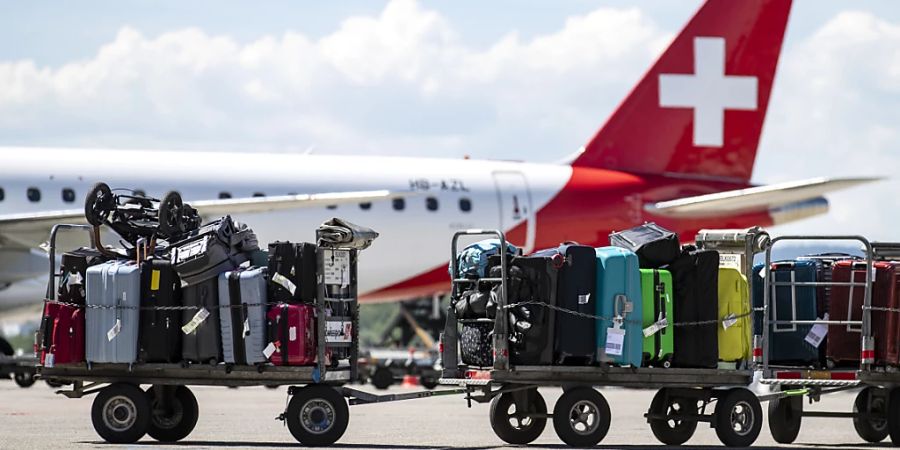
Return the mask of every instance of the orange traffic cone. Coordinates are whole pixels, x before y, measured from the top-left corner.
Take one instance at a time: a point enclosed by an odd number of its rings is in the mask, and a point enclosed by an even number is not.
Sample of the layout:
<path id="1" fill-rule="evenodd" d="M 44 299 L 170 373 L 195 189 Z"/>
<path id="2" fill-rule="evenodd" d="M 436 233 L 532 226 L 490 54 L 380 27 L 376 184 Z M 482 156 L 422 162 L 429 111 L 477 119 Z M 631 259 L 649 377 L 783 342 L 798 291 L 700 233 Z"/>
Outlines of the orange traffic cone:
<path id="1" fill-rule="evenodd" d="M 407 387 L 412 388 L 420 386 L 420 377 L 416 375 L 404 375 L 402 383 L 402 387 Z"/>

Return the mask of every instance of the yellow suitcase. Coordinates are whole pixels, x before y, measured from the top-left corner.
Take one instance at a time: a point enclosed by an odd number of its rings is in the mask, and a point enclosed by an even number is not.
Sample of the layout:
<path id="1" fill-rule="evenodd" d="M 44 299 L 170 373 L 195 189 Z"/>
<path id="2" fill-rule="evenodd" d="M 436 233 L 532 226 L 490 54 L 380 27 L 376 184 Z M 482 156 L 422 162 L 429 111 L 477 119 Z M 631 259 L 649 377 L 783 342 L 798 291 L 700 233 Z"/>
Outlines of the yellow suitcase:
<path id="1" fill-rule="evenodd" d="M 718 328 L 719 361 L 731 362 L 749 360 L 751 353 L 751 319 L 749 315 L 741 316 L 749 312 L 751 307 L 750 302 L 748 280 L 737 268 L 719 268 L 718 295 L 719 299 L 718 310 L 718 316 L 721 322 Z"/>

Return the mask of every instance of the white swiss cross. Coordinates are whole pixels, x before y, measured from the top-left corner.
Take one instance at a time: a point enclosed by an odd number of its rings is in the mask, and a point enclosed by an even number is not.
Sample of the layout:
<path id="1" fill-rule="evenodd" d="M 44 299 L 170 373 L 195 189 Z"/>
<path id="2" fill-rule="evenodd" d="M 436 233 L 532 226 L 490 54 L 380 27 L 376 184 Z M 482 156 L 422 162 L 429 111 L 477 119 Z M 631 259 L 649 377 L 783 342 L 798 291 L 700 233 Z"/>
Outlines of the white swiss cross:
<path id="1" fill-rule="evenodd" d="M 725 109 L 756 110 L 758 79 L 752 76 L 730 76 L 725 74 L 725 39 L 716 37 L 695 37 L 694 42 L 694 74 L 659 74 L 659 91 L 660 107 L 693 108 L 693 146 L 722 147 L 724 138 L 724 113 Z"/>

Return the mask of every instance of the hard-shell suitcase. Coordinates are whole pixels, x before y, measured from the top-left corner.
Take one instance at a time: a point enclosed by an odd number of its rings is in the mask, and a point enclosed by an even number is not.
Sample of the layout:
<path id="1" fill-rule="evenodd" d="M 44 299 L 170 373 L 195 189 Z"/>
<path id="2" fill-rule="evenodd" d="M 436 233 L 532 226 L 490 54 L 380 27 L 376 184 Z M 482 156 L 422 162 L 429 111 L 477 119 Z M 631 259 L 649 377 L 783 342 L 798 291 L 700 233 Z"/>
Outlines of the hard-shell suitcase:
<path id="1" fill-rule="evenodd" d="M 183 240 L 175 244 L 171 254 L 173 265 L 184 283 L 190 285 L 198 283 L 216 277 L 221 273 L 235 268 L 248 259 L 249 253 L 258 249 L 258 243 L 255 235 L 246 225 L 234 223 L 228 215 L 218 220 L 212 222 L 191 233 Z"/>
<path id="2" fill-rule="evenodd" d="M 512 308 L 511 314 L 517 322 L 510 324 L 511 334 L 517 341 L 510 344 L 510 362 L 514 365 L 549 365 L 553 363 L 553 356 L 555 329 L 555 311 L 549 307 L 556 305 L 558 270 L 552 258 L 536 256 L 514 258 L 511 265 L 520 271 L 524 282 L 529 286 L 521 291 L 527 291 L 529 295 L 514 300 L 510 297 L 510 302 L 519 301 L 539 302 L 549 306 L 529 305 Z"/>
<path id="3" fill-rule="evenodd" d="M 598 321 L 596 329 L 597 360 L 603 362 L 640 367 L 643 359 L 643 305 L 639 264 L 637 255 L 632 251 L 617 247 L 603 247 L 595 250 L 597 261 L 597 271 L 595 292 L 597 308 L 595 314 L 610 319 Z"/>
<path id="4" fill-rule="evenodd" d="M 462 328 L 459 338 L 460 346 L 460 358 L 462 363 L 470 366 L 481 367 L 489 367 L 493 366 L 493 338 L 494 320 L 488 319 L 467 319 L 463 320 L 458 320 Z"/>
<path id="5" fill-rule="evenodd" d="M 315 301 L 316 293 L 316 270 L 317 266 L 316 253 L 316 245 L 311 243 L 274 242 L 268 245 L 269 251 L 268 270 L 270 282 L 268 286 L 268 297 L 270 301 L 291 303 L 304 302 L 311 303 Z"/>
<path id="6" fill-rule="evenodd" d="M 172 363 L 181 361 L 181 311 L 173 309 L 142 309 L 140 313 L 140 327 L 139 331 L 140 347 L 140 360 L 144 362 L 165 362 Z M 157 259 L 151 259 L 142 263 L 141 276 L 142 307 L 148 308 L 181 307 L 181 288 L 180 281 L 169 260 Z"/>
<path id="7" fill-rule="evenodd" d="M 84 331 L 85 325 L 84 308 L 80 308 L 62 304 L 49 302 L 45 304 L 41 325 L 41 333 L 42 339 L 40 353 L 40 364 L 49 367 L 61 364 L 79 363 L 85 361 L 85 338 Z"/>
<path id="8" fill-rule="evenodd" d="M 275 365 L 282 366 L 298 366 L 314 364 L 317 356 L 315 318 L 315 306 L 307 304 L 289 304 L 283 303 L 274 306 L 267 312 L 267 320 L 268 334 L 272 352 L 268 359 Z"/>
<path id="9" fill-rule="evenodd" d="M 596 282 L 596 254 L 594 248 L 575 244 L 565 244 L 555 248 L 535 252 L 533 256 L 547 257 L 559 262 L 559 270 L 557 280 L 557 305 L 564 309 L 591 315 L 596 314 L 596 297 L 594 293 Z M 587 365 L 594 362 L 596 354 L 596 339 L 591 337 L 596 335 L 596 327 L 594 319 L 557 311 L 555 315 L 555 363 L 569 365 Z"/>
<path id="10" fill-rule="evenodd" d="M 692 246 L 685 246 L 680 256 L 666 268 L 672 273 L 675 302 L 674 307 L 675 323 L 702 322 L 714 321 L 710 323 L 680 326 L 675 326 L 674 343 L 673 366 L 680 367 L 715 368 L 718 364 L 717 320 L 718 312 L 718 275 L 719 259 L 718 252 L 714 250 L 698 250 Z"/>
<path id="11" fill-rule="evenodd" d="M 866 263 L 862 261 L 839 261 L 833 265 L 833 282 L 857 282 L 860 286 L 833 286 L 830 298 L 830 320 L 861 320 L 865 289 L 864 284 L 866 280 Z M 900 324 L 895 314 L 872 309 L 871 315 L 872 333 L 875 338 L 875 364 L 880 365 L 900 365 Z M 859 325 L 828 325 L 828 345 L 826 355 L 829 362 L 836 365 L 858 364 L 861 350 L 861 330 Z M 872 289 L 872 306 L 883 308 L 900 308 L 900 273 L 900 262 L 877 261 L 873 265 L 875 273 Z"/>
<path id="12" fill-rule="evenodd" d="M 610 245 L 631 250 L 637 254 L 641 268 L 658 268 L 674 261 L 681 253 L 678 235 L 653 223 L 646 223 L 639 226 L 619 232 L 609 234 Z"/>
<path id="13" fill-rule="evenodd" d="M 86 295 L 85 286 L 86 271 L 88 267 L 104 262 L 106 259 L 98 250 L 90 248 L 83 247 L 73 251 L 64 253 L 61 258 L 60 263 L 61 276 L 57 292 L 57 299 L 62 302 L 84 304 Z"/>
<path id="14" fill-rule="evenodd" d="M 136 263 L 129 261 L 111 261 L 90 267 L 86 270 L 86 302 L 88 306 L 85 316 L 86 320 L 86 348 L 85 355 L 87 363 L 133 363 L 137 360 L 139 325 L 139 314 L 141 285 L 140 268 Z"/>
<path id="15" fill-rule="evenodd" d="M 643 327 L 647 328 L 665 320 L 666 326 L 662 326 L 651 335 L 644 338 L 643 343 L 643 354 L 644 362 L 648 365 L 668 367 L 671 363 L 672 356 L 674 352 L 674 329 L 671 325 L 674 321 L 674 300 L 672 276 L 668 270 L 660 269 L 640 269 L 643 306 Z"/>
<path id="16" fill-rule="evenodd" d="M 219 302 L 223 308 L 220 315 L 223 355 L 225 363 L 244 365 L 262 363 L 267 359 L 263 353 L 266 342 L 266 291 L 266 268 L 249 268 L 222 273 L 218 278 Z"/>
<path id="17" fill-rule="evenodd" d="M 730 267 L 720 267 L 718 275 L 718 314 L 720 322 L 718 333 L 719 360 L 729 362 L 748 361 L 752 352 L 751 322 L 750 314 L 751 312 L 749 288 L 747 278 L 738 269 Z"/>
<path id="18" fill-rule="evenodd" d="M 819 348 L 805 340 L 813 325 L 783 324 L 770 324 L 769 329 L 769 361 L 774 364 L 791 364 L 820 365 Z M 815 320 L 824 316 L 817 311 L 816 286 L 776 286 L 770 293 L 770 320 Z M 770 273 L 774 276 L 774 281 L 779 283 L 798 282 L 816 282 L 816 263 L 806 260 L 772 262 Z M 758 263 L 753 270 L 754 276 L 753 302 L 755 307 L 763 307 L 764 279 L 759 275 L 763 265 Z M 761 333 L 761 324 L 754 325 L 755 333 Z"/>
<path id="19" fill-rule="evenodd" d="M 219 328 L 220 314 L 218 291 L 218 278 L 212 278 L 191 286 L 182 287 L 182 302 L 184 306 L 189 306 L 195 309 L 184 309 L 181 316 L 182 328 L 182 356 L 183 360 L 194 363 L 209 363 L 214 365 L 223 360 L 221 336 Z"/>

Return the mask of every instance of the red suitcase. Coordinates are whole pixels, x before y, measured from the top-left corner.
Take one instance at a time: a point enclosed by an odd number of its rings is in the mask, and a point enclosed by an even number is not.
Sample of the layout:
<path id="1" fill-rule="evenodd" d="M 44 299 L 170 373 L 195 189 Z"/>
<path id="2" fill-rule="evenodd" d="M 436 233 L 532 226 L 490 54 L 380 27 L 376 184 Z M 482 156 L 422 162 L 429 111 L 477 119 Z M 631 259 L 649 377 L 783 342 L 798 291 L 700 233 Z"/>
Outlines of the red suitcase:
<path id="1" fill-rule="evenodd" d="M 56 365 L 83 362 L 85 358 L 85 322 L 84 309 L 62 304 L 47 302 L 45 306 L 41 327 L 42 339 L 42 346 L 40 356 L 40 364 L 50 367 Z"/>
<path id="2" fill-rule="evenodd" d="M 267 315 L 270 345 L 273 350 L 268 359 L 277 366 L 289 366 L 312 365 L 316 360 L 316 346 L 315 307 L 307 304 L 278 304 L 270 309 Z"/>
<path id="3" fill-rule="evenodd" d="M 882 311 L 871 311 L 872 332 L 875 337 L 875 364 L 900 365 L 900 319 L 896 313 L 889 313 Z M 826 355 L 829 361 L 837 365 L 858 364 L 860 358 L 861 344 L 860 327 L 855 325 L 829 325 Z M 879 261 L 874 263 L 875 275 L 872 293 L 872 306 L 894 308 L 900 308 L 900 263 Z M 831 291 L 829 310 L 830 320 L 861 320 L 864 291 L 863 286 L 834 286 Z M 833 265 L 833 282 L 847 282 L 852 280 L 864 284 L 866 263 L 859 261 L 839 261 Z"/>

